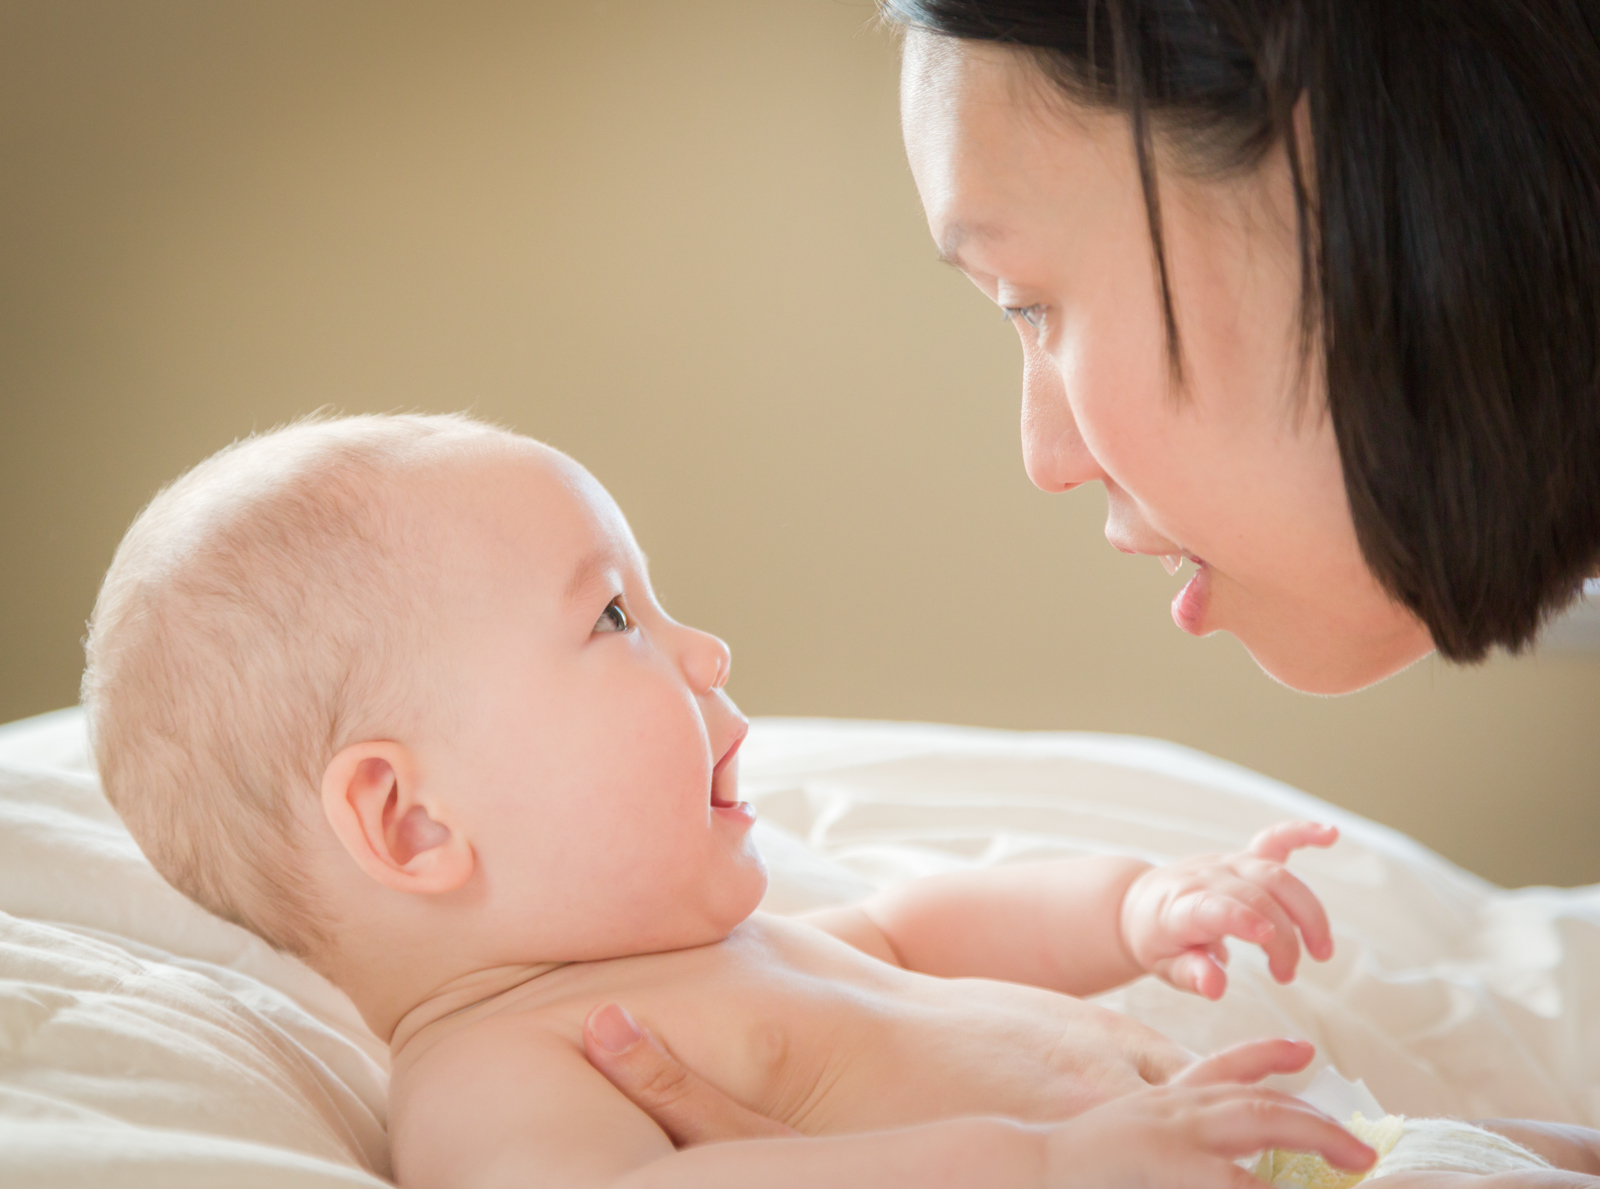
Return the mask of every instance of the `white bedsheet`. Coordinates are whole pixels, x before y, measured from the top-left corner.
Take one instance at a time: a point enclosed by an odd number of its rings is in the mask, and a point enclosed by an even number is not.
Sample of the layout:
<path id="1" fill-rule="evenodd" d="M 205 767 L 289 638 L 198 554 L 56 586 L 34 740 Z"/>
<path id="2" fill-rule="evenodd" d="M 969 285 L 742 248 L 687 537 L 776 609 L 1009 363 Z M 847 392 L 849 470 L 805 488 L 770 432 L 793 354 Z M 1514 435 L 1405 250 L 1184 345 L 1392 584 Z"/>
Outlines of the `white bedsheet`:
<path id="1" fill-rule="evenodd" d="M 1228 997 L 1212 1005 L 1145 980 L 1105 998 L 1199 1051 L 1265 1032 L 1308 1036 L 1344 1072 L 1363 1077 L 1388 1109 L 1413 1114 L 1526 1115 L 1600 1125 L 1600 1022 L 1594 976 L 1600 969 L 1600 889 L 1499 891 L 1399 835 L 1250 773 L 1183 749 L 1147 740 L 852 722 L 762 720 L 756 723 L 742 757 L 744 786 L 762 813 L 757 835 L 774 873 L 767 907 L 777 912 L 848 901 L 892 880 L 955 867 L 1061 854 L 1118 851 L 1159 859 L 1240 845 L 1260 826 L 1293 814 L 1335 821 L 1347 834 L 1338 848 L 1294 860 L 1329 906 L 1339 944 L 1335 959 L 1278 988 L 1254 952 L 1237 949 Z M 191 905 L 157 878 L 97 792 L 76 710 L 0 728 L 0 1183 L 39 1186 L 379 1186 L 386 1169 L 384 1051 L 342 995 L 305 967 Z"/>

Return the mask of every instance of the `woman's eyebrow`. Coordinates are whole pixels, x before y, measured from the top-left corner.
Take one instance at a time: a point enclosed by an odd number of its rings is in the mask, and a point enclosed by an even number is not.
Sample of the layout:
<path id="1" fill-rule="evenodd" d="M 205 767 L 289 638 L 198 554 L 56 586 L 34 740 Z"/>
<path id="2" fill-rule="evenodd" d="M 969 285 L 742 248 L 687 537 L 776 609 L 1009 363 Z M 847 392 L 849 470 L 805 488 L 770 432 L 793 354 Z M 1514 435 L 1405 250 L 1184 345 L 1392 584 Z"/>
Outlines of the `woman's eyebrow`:
<path id="1" fill-rule="evenodd" d="M 959 253 L 962 244 L 970 239 L 988 240 L 1003 238 L 1004 231 L 992 223 L 966 223 L 958 222 L 951 225 L 937 242 L 939 259 L 958 268 L 965 268 Z"/>
<path id="2" fill-rule="evenodd" d="M 959 234 L 953 233 L 938 244 L 937 258 L 943 263 L 959 269 L 963 268 L 959 253 L 959 244 L 968 237 L 963 233 Z"/>

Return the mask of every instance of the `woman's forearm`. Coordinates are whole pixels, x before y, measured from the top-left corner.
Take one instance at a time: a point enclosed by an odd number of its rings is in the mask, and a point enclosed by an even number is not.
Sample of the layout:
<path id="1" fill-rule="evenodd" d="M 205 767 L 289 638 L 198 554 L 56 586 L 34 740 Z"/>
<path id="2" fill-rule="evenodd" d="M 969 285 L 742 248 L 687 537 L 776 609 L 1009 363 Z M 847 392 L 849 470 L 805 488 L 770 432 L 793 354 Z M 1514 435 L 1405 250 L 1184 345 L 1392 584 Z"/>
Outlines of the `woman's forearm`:
<path id="1" fill-rule="evenodd" d="M 1011 1189 L 1041 1189 L 1045 1185 L 1046 1137 L 1042 1130 L 1003 1119 L 967 1118 L 889 1131 L 830 1137 L 737 1141 L 682 1150 L 638 1169 L 612 1183 L 612 1189 L 744 1189 L 756 1184 L 766 1189 L 876 1189 L 888 1185 L 914 1185 L 922 1189 Z"/>

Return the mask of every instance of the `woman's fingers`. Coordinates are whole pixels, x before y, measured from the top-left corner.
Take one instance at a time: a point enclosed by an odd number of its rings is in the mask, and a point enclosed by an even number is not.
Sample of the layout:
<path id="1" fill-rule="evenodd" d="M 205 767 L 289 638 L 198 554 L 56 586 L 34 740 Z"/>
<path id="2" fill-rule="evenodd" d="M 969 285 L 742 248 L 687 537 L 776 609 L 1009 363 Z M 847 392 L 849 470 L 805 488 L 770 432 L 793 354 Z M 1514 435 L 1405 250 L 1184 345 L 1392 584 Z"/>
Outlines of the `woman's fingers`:
<path id="1" fill-rule="evenodd" d="M 1377 1153 L 1330 1118 L 1300 1100 L 1270 1091 L 1243 1088 L 1209 1105 L 1201 1114 L 1199 1140 L 1206 1150 L 1232 1159 L 1268 1148 L 1320 1153 L 1332 1166 L 1356 1172 L 1368 1169 L 1376 1162 Z"/>
<path id="2" fill-rule="evenodd" d="M 745 1108 L 702 1079 L 673 1057 L 651 1033 L 639 1027 L 621 1006 L 607 1003 L 591 1012 L 584 1025 L 584 1051 L 591 1064 L 637 1106 L 651 1116 L 678 1148 L 738 1139 L 797 1135 L 791 1128 Z"/>
<path id="3" fill-rule="evenodd" d="M 1196 1189 L 1241 1189 L 1251 1182 L 1235 1180 L 1229 1161 L 1272 1148 L 1321 1153 L 1334 1167 L 1365 1171 L 1375 1163 L 1376 1153 L 1332 1120 L 1300 1100 L 1275 1091 L 1239 1084 L 1200 1085 L 1175 1081 L 1169 1085 L 1140 1091 L 1097 1106 L 1054 1130 L 1047 1148 L 1047 1184 L 1066 1186 L 1184 1185 Z M 1199 1064 L 1202 1076 L 1231 1072 L 1253 1074 L 1303 1064 L 1307 1051 L 1295 1042 L 1273 1041 L 1241 1046 Z"/>
<path id="4" fill-rule="evenodd" d="M 1295 1073 L 1304 1069 L 1315 1056 L 1315 1047 L 1307 1041 L 1282 1038 L 1273 1038 L 1244 1042 L 1197 1061 L 1172 1079 L 1170 1084 L 1176 1086 L 1198 1086 L 1255 1083 L 1270 1075 Z"/>
<path id="5" fill-rule="evenodd" d="M 1132 1054 L 1142 1079 L 1150 1086 L 1165 1086 L 1200 1059 L 1197 1054 L 1163 1038 L 1158 1037 L 1135 1046 Z"/>

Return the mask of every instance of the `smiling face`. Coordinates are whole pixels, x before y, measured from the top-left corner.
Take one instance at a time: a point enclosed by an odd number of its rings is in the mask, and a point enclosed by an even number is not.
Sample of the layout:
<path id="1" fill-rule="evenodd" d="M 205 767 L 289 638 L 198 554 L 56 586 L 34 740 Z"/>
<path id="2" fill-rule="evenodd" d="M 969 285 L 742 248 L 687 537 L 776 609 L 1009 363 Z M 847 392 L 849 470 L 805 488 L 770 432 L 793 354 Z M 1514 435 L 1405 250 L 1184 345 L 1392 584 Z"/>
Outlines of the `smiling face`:
<path id="1" fill-rule="evenodd" d="M 1026 57 L 1006 48 L 912 32 L 906 37 L 901 114 L 910 163 L 940 252 L 998 304 L 1012 310 L 1024 351 L 1022 415 L 1023 459 L 1032 482 L 1051 493 L 1098 481 L 1108 494 L 1107 539 L 1122 551 L 1196 562 L 1194 575 L 1173 601 L 1174 620 L 1195 635 L 1228 630 L 1278 680 L 1305 691 L 1345 692 L 1379 680 L 1426 654 L 1433 647 L 1423 624 L 1383 592 L 1360 556 L 1317 367 L 1310 369 L 1311 392 L 1297 392 L 1299 275 L 1290 171 L 1280 151 L 1248 178 L 1196 181 L 1163 167 L 1159 184 L 1169 275 L 1183 354 L 1185 390 L 1172 389 L 1150 233 L 1126 116 L 1071 107 Z"/>
<path id="2" fill-rule="evenodd" d="M 737 751 L 748 725 L 722 690 L 730 665 L 729 649 L 715 637 L 677 623 L 658 605 L 626 520 L 604 489 L 582 467 L 554 451 L 527 441 L 499 456 L 473 460 L 468 475 L 439 495 L 444 524 L 440 603 L 446 628 L 439 655 L 448 658 L 439 729 L 415 749 L 421 780 L 447 782 L 458 825 L 476 853 L 488 931 L 503 948 L 502 961 L 585 960 L 678 948 L 720 940 L 758 905 L 766 885 L 765 869 L 749 835 L 754 813 L 738 799 Z"/>

